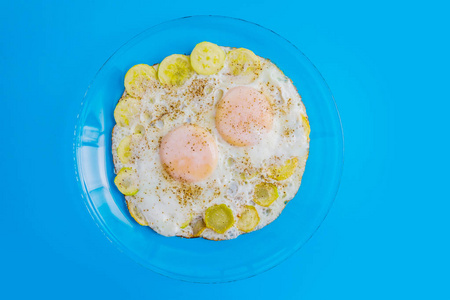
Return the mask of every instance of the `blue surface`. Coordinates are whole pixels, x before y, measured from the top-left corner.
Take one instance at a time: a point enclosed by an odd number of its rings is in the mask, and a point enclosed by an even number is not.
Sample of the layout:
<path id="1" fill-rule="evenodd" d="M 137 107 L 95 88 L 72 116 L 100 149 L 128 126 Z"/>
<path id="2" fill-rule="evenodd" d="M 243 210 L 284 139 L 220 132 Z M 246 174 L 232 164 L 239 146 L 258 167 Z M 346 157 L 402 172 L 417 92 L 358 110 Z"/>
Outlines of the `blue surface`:
<path id="1" fill-rule="evenodd" d="M 302 1 L 285 5 L 262 0 L 246 4 L 241 1 L 200 2 L 174 1 L 112 3 L 108 1 L 34 1 L 3 1 L 0 17 L 0 52 L 2 117 L 0 123 L 2 141 L 0 153 L 2 158 L 0 227 L 2 240 L 0 250 L 0 297 L 6 299 L 40 298 L 53 299 L 90 298 L 121 299 L 189 299 L 206 296 L 221 299 L 252 297 L 264 299 L 449 299 L 450 258 L 450 212 L 448 139 L 450 99 L 448 92 L 450 60 L 448 6 L 442 1 L 378 1 L 372 4 L 363 4 L 359 1 Z M 341 188 L 329 215 L 317 233 L 300 251 L 276 268 L 251 279 L 221 285 L 204 285 L 181 282 L 160 276 L 140 266 L 114 248 L 98 229 L 85 208 L 74 180 L 72 137 L 80 102 L 89 83 L 103 63 L 116 49 L 134 35 L 159 22 L 191 14 L 220 14 L 243 18 L 264 25 L 292 41 L 313 61 L 329 84 L 340 110 L 345 136 L 345 165 Z"/>

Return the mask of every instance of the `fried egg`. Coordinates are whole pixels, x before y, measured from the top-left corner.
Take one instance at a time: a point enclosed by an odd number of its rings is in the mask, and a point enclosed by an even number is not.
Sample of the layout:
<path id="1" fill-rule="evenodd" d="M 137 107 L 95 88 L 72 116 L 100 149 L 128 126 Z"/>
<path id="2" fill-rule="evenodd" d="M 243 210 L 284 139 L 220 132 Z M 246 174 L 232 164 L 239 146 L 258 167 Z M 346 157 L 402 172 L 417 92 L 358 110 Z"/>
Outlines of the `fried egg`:
<path id="1" fill-rule="evenodd" d="M 159 64 L 152 66 L 144 64 L 133 66 L 125 76 L 125 91 L 114 112 L 116 122 L 112 134 L 112 150 L 116 175 L 115 184 L 125 196 L 129 212 L 139 224 L 150 227 L 163 236 L 198 237 L 214 240 L 232 239 L 242 234 L 258 230 L 274 221 L 299 190 L 309 151 L 309 124 L 305 108 L 293 83 L 277 66 L 267 59 L 258 56 L 248 49 L 223 47 L 207 42 L 197 44 L 190 56 L 176 54 L 168 56 Z"/>

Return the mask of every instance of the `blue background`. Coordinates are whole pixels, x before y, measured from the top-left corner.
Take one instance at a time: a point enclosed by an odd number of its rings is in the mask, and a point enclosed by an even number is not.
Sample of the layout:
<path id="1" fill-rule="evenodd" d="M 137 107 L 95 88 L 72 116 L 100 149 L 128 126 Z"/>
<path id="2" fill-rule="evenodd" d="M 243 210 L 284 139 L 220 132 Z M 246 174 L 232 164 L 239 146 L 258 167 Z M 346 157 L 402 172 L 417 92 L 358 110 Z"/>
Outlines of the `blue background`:
<path id="1" fill-rule="evenodd" d="M 229 1 L 222 1 L 62 1 L 2 1 L 0 12 L 0 77 L 1 129 L 0 298 L 15 299 L 44 296 L 48 299 L 96 298 L 111 299 L 192 299 L 197 298 L 234 299 L 450 299 L 450 265 L 449 124 L 450 99 L 447 88 L 450 83 L 449 6 L 442 1 L 379 1 L 368 3 L 360 1 Z M 104 237 L 86 210 L 75 182 L 72 151 L 73 131 L 83 95 L 96 72 L 110 55 L 131 37 L 151 26 L 170 19 L 195 14 L 217 14 L 243 18 L 260 24 L 277 32 L 297 45 L 319 69 L 333 92 L 341 115 L 345 138 L 345 164 L 340 191 L 328 216 L 316 234 L 300 251 L 279 266 L 265 273 L 249 279 L 227 284 L 206 285 L 181 282 L 160 276 L 142 267 L 120 252 Z"/>

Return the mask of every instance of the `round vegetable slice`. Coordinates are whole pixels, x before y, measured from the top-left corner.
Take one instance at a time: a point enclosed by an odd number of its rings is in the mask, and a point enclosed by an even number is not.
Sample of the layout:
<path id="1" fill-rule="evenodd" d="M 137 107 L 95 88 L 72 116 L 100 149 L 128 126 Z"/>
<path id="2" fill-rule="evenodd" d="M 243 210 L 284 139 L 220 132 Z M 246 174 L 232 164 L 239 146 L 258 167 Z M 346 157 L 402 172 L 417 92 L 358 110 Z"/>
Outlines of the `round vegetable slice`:
<path id="1" fill-rule="evenodd" d="M 136 99 L 131 97 L 126 96 L 119 101 L 114 111 L 114 117 L 117 124 L 122 127 L 126 127 L 130 125 L 130 120 L 138 114 L 139 110 L 139 100 Z"/>
<path id="2" fill-rule="evenodd" d="M 308 116 L 302 115 L 301 115 L 303 126 L 305 133 L 307 137 L 307 140 L 309 143 L 310 139 L 310 126 L 309 121 L 307 117 Z"/>
<path id="3" fill-rule="evenodd" d="M 188 221 L 186 221 L 179 227 L 182 229 L 186 228 L 190 223 L 192 219 L 192 214 L 190 214 L 187 220 Z"/>
<path id="4" fill-rule="evenodd" d="M 156 79 L 157 75 L 156 71 L 153 67 L 146 64 L 138 64 L 129 69 L 125 76 L 124 81 L 124 85 L 127 93 L 135 97 L 141 97 L 145 91 L 145 87 L 147 81 L 148 82 Z"/>
<path id="5" fill-rule="evenodd" d="M 145 127 L 143 125 L 139 124 L 135 126 L 134 130 L 134 134 L 139 136 L 142 137 L 144 135 L 145 131 Z"/>
<path id="6" fill-rule="evenodd" d="M 263 182 L 255 186 L 253 198 L 253 201 L 257 204 L 261 206 L 266 207 L 270 206 L 278 197 L 278 190 L 277 188 L 274 184 L 270 183 Z"/>
<path id="7" fill-rule="evenodd" d="M 193 70 L 191 66 L 189 57 L 185 55 L 174 54 L 165 58 L 160 64 L 158 68 L 158 77 L 161 83 L 168 85 L 173 85 L 180 86 L 193 74 Z"/>
<path id="8" fill-rule="evenodd" d="M 228 206 L 224 204 L 215 205 L 208 208 L 205 213 L 205 221 L 206 227 L 212 229 L 218 233 L 222 234 L 232 227 L 234 223 L 234 219 L 232 211 Z"/>
<path id="9" fill-rule="evenodd" d="M 260 218 L 256 209 L 254 206 L 245 206 L 244 210 L 241 213 L 236 225 L 238 229 L 244 232 L 249 232 L 253 230 L 258 224 L 260 222 Z"/>
<path id="10" fill-rule="evenodd" d="M 190 59 L 191 65 L 194 70 L 199 74 L 204 75 L 212 75 L 218 73 L 223 67 L 226 55 L 223 49 L 217 45 L 209 42 L 203 42 L 196 45 L 191 54 Z"/>
<path id="11" fill-rule="evenodd" d="M 193 232 L 193 236 L 196 237 L 200 236 L 206 228 L 206 225 L 203 219 L 204 218 L 199 218 L 201 219 L 197 219 L 193 221 L 192 221 L 190 225 L 191 225 Z"/>
<path id="12" fill-rule="evenodd" d="M 232 74 L 236 76 L 241 75 L 249 76 L 254 78 L 258 76 L 261 70 L 261 66 L 260 59 L 250 50 L 243 48 L 240 48 L 229 51 L 226 58 L 228 63 L 229 68 Z"/>
<path id="13" fill-rule="evenodd" d="M 147 226 L 149 225 L 142 213 L 132 201 L 127 201 L 127 207 L 131 216 L 134 218 L 137 223 L 143 226 Z"/>
<path id="14" fill-rule="evenodd" d="M 248 171 L 240 173 L 240 179 L 244 181 L 253 179 L 254 178 L 258 175 L 258 172 L 257 171 L 253 172 L 246 172 Z"/>
<path id="15" fill-rule="evenodd" d="M 133 169 L 128 167 L 124 167 L 119 171 L 114 180 L 114 182 L 121 193 L 127 196 L 131 196 L 136 194 L 139 190 L 136 178 L 136 173 Z"/>
<path id="16" fill-rule="evenodd" d="M 127 164 L 130 162 L 131 158 L 131 136 L 126 136 L 119 144 L 117 149 L 117 153 L 120 160 L 123 164 Z"/>
<path id="17" fill-rule="evenodd" d="M 284 180 L 292 176 L 298 164 L 298 159 L 297 157 L 293 157 L 293 158 L 286 160 L 284 164 L 280 166 L 272 166 L 269 170 L 269 177 L 275 180 L 279 181 Z"/>

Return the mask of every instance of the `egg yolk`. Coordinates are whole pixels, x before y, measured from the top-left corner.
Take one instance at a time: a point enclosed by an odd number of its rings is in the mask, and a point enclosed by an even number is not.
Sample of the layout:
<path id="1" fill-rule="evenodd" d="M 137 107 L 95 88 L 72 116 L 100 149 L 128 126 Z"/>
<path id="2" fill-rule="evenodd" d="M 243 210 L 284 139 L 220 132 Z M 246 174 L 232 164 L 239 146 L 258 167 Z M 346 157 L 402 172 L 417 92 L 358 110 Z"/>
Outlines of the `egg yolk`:
<path id="1" fill-rule="evenodd" d="M 224 96 L 218 105 L 216 113 L 216 127 L 221 136 L 229 143 L 236 146 L 250 146 L 258 144 L 266 133 L 271 129 L 273 121 L 273 113 L 269 102 L 264 95 L 254 88 L 243 86 L 239 86 L 229 90 Z"/>
<path id="2" fill-rule="evenodd" d="M 197 182 L 205 179 L 216 169 L 218 158 L 218 149 L 215 141 L 212 135 L 207 131 L 199 126 L 191 125 L 183 125 L 166 134 L 161 141 L 159 152 L 161 162 L 165 170 L 175 179 L 186 182 Z"/>

